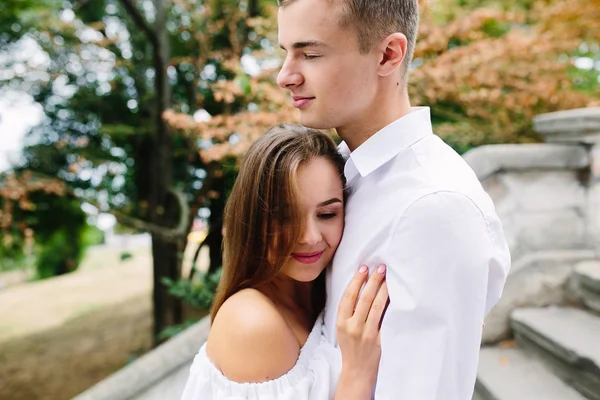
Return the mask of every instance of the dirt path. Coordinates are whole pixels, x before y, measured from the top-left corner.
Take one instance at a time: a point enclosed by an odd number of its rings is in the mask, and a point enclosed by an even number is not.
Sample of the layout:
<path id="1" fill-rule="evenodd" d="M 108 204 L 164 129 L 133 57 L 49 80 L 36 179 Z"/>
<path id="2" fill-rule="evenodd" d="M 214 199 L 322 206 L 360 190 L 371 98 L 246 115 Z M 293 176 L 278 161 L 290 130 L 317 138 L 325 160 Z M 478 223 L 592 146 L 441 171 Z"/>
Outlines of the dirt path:
<path id="1" fill-rule="evenodd" d="M 17 284 L 0 290 L 0 400 L 63 400 L 71 398 L 124 366 L 150 349 L 151 341 L 151 302 L 152 268 L 150 248 L 98 247 L 89 250 L 77 272 L 43 281 Z M 195 247 L 191 246 L 185 257 L 187 269 Z M 123 261 L 119 258 L 123 251 L 129 251 L 134 257 Z M 203 250 L 200 263 L 206 265 L 208 253 Z"/>
<path id="2" fill-rule="evenodd" d="M 71 320 L 71 321 L 58 327 L 25 337 L 0 343 L 0 399 L 13 400 L 66 400 L 74 396 L 127 364 L 138 356 L 143 354 L 150 348 L 151 338 L 150 298 L 146 295 L 142 295 Z"/>
<path id="3" fill-rule="evenodd" d="M 96 249 L 90 252 L 80 269 L 74 273 L 42 281 L 23 284 L 0 291 L 0 343 L 13 338 L 17 338 L 58 327 L 78 317 L 115 305 L 129 299 L 149 294 L 151 290 L 151 261 L 149 250 L 144 248 L 133 251 L 133 257 L 121 262 L 119 256 L 121 252 L 117 249 Z"/>
<path id="4" fill-rule="evenodd" d="M 44 281 L 25 283 L 6 288 L 0 292 L 0 399 L 15 400 L 64 400 L 72 397 L 117 370 L 136 357 L 146 352 L 150 348 L 151 316 L 151 261 L 149 248 L 128 249 L 109 247 L 98 247 L 89 251 L 79 270 L 74 273 Z M 128 250 L 134 257 L 121 262 L 120 257 L 122 250 Z"/>

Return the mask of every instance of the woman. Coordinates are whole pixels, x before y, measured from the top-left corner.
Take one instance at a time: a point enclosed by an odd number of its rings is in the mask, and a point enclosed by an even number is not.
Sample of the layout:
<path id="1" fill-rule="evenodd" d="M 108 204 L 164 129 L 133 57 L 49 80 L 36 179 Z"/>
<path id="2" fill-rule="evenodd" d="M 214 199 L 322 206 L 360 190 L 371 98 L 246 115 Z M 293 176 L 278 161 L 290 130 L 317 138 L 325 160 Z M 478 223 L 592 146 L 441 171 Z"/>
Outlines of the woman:
<path id="1" fill-rule="evenodd" d="M 282 125 L 272 129 L 252 145 L 245 157 L 225 210 L 224 268 L 211 313 L 212 324 L 208 339 L 194 360 L 182 400 L 232 399 L 346 399 L 371 399 L 380 357 L 379 326 L 387 300 L 387 288 L 384 281 L 386 266 L 380 266 L 369 278 L 367 266 L 361 266 L 350 283 L 338 310 L 337 337 L 341 353 L 327 342 L 321 332 L 321 315 L 325 302 L 324 270 L 329 264 L 341 239 L 344 222 L 344 162 L 331 138 L 318 131 L 294 125 Z"/>

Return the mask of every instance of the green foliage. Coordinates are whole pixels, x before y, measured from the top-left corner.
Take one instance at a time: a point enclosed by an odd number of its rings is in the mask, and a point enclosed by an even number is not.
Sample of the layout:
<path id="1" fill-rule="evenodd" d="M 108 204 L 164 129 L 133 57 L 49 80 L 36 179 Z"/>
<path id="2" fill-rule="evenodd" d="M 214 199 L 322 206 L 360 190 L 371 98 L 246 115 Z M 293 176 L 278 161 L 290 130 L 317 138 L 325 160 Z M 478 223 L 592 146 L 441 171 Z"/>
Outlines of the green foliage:
<path id="1" fill-rule="evenodd" d="M 17 234 L 5 234 L 4 239 L 9 235 L 11 238 L 10 242 L 3 240 L 0 243 L 0 272 L 18 269 L 25 269 L 32 265 L 31 264 L 32 256 L 27 254 L 25 243 L 24 245 L 22 235 Z"/>
<path id="2" fill-rule="evenodd" d="M 592 43 L 582 43 L 579 49 L 574 55 L 575 58 L 585 59 L 588 63 L 585 68 L 578 68 L 574 66 L 569 69 L 569 76 L 573 81 L 575 89 L 583 93 L 592 95 L 600 92 L 600 72 L 597 67 L 600 63 L 600 40 Z"/>
<path id="3" fill-rule="evenodd" d="M 104 232 L 94 225 L 86 224 L 82 234 L 82 241 L 85 247 L 99 245 L 104 243 Z"/>
<path id="4" fill-rule="evenodd" d="M 55 12 L 60 8 L 60 1 L 56 0 L 2 0 L 0 3 L 0 46 L 13 42 L 17 40 L 32 27 L 41 23 L 40 16 Z"/>
<path id="5" fill-rule="evenodd" d="M 72 232 L 67 232 L 64 228 L 56 231 L 52 234 L 44 241 L 36 261 L 36 270 L 35 279 L 43 279 L 66 273 L 75 270 L 82 258 L 84 252 L 84 248 L 81 242 L 81 237 L 73 236 Z"/>
<path id="6" fill-rule="evenodd" d="M 212 305 L 214 297 L 221 275 L 221 267 L 212 274 L 204 274 L 197 270 L 196 271 L 197 280 L 193 281 L 186 279 L 182 279 L 175 281 L 168 278 L 163 278 L 161 282 L 169 288 L 169 293 L 174 296 L 181 299 L 186 303 L 190 304 L 194 308 L 200 310 L 208 310 Z M 172 337 L 180 333 L 197 322 L 199 319 L 187 319 L 184 323 L 167 327 L 161 331 L 157 338 L 161 341 Z"/>
<path id="7" fill-rule="evenodd" d="M 181 299 L 196 309 L 207 309 L 211 307 L 214 297 L 215 292 L 219 282 L 221 274 L 221 267 L 212 274 L 204 274 L 197 270 L 196 273 L 198 276 L 197 280 L 182 279 L 175 281 L 168 278 L 163 278 L 161 282 L 169 288 L 169 293 L 174 296 Z"/>
<path id="8" fill-rule="evenodd" d="M 189 327 L 195 324 L 199 320 L 195 319 L 188 319 L 184 323 L 176 325 L 169 326 L 164 329 L 160 332 L 158 336 L 158 340 L 162 341 L 170 338 L 182 332 Z"/>
<path id="9" fill-rule="evenodd" d="M 15 202 L 8 198 L 0 197 L 0 209 L 12 208 L 12 218 L 19 223 L 10 225 L 2 231 L 2 240 L 0 240 L 0 270 L 34 268 L 34 279 L 42 279 L 70 272 L 77 268 L 83 256 L 86 247 L 103 242 L 103 232 L 96 227 L 89 225 L 87 221 L 87 216 L 83 210 L 79 201 L 71 196 L 62 196 L 41 191 L 30 192 L 26 200 Z"/>
<path id="10" fill-rule="evenodd" d="M 45 236 L 43 242 L 38 245 L 37 256 L 35 262 L 35 279 L 43 279 L 71 272 L 77 269 L 85 254 L 85 250 L 90 246 L 101 244 L 105 238 L 103 232 L 96 227 L 90 225 L 84 221 L 80 225 L 71 227 L 71 229 L 60 226 L 48 236 Z"/>
<path id="11" fill-rule="evenodd" d="M 77 269 L 87 246 L 97 244 L 101 233 L 95 228 L 89 226 L 87 222 L 87 216 L 76 199 L 35 193 L 32 197 L 36 206 L 35 210 L 29 212 L 26 216 L 29 222 L 29 226 L 36 232 L 36 247 L 35 278 L 42 279 L 71 272 Z"/>
<path id="12" fill-rule="evenodd" d="M 494 38 L 500 37 L 504 35 L 509 32 L 513 24 L 494 20 L 488 21 L 484 23 L 481 29 L 487 36 Z"/>

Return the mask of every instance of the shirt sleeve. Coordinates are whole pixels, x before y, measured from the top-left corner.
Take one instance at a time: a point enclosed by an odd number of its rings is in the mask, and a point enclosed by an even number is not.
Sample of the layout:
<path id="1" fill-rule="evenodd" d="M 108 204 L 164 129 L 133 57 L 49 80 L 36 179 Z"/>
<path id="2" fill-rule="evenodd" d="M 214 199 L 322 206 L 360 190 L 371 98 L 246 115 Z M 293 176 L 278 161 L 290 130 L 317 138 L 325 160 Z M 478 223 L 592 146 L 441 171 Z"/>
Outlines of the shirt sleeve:
<path id="1" fill-rule="evenodd" d="M 476 376 L 483 321 L 486 314 L 500 297 L 508 271 L 510 259 L 499 220 L 494 215 L 490 221 L 466 195 L 452 192 L 437 192 L 417 200 L 398 221 L 379 260 L 388 266 L 386 277 L 390 299 L 390 304 L 385 314 L 381 330 L 382 355 L 375 394 L 377 400 L 399 399 L 406 400 L 466 400 L 472 397 Z"/>

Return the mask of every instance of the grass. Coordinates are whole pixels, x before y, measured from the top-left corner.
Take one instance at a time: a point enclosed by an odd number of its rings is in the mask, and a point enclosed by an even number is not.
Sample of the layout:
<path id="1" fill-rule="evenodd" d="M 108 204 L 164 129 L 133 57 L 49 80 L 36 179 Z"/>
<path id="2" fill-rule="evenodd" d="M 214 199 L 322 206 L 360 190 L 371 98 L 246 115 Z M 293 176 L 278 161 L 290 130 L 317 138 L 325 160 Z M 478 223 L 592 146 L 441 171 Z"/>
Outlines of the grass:
<path id="1" fill-rule="evenodd" d="M 71 320 L 63 325 L 27 336 L 0 343 L 0 399 L 29 400 L 35 399 L 60 400 L 71 398 L 124 366 L 148 351 L 151 345 L 151 334 L 150 299 L 143 295 Z"/>
<path id="2" fill-rule="evenodd" d="M 73 273 L 50 279 L 17 284 L 0 291 L 0 399 L 23 400 L 39 399 L 50 400 L 63 400 L 74 396 L 138 358 L 149 350 L 151 345 L 151 303 L 152 269 L 150 248 L 119 248 L 96 247 L 89 249 L 79 269 Z M 195 319 L 203 316 L 206 312 L 186 310 L 185 315 Z M 124 250 L 130 252 L 134 257 L 122 261 L 120 256 Z M 203 264 L 207 254 L 201 257 Z M 189 253 L 196 249 L 191 246 Z"/>

